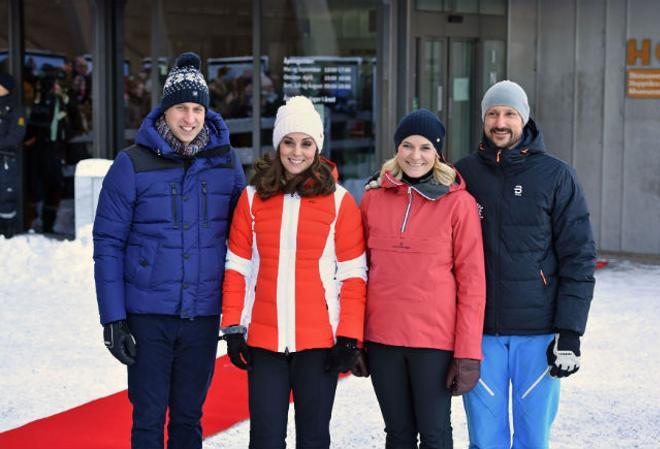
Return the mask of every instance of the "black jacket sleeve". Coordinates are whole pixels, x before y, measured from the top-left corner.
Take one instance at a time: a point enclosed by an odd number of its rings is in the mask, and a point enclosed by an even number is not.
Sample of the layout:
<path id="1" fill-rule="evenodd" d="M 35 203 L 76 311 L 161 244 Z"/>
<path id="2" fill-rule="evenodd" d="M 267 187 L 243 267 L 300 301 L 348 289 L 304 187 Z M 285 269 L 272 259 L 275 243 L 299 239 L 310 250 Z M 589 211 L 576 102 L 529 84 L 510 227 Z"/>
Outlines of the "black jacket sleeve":
<path id="1" fill-rule="evenodd" d="M 552 229 L 554 249 L 557 255 L 559 283 L 554 326 L 558 330 L 571 330 L 581 335 L 585 332 L 586 323 L 595 283 L 594 276 L 596 260 L 596 246 L 593 238 L 586 198 L 573 169 L 567 165 L 559 177 L 555 190 L 554 206 L 552 210 Z"/>
<path id="2" fill-rule="evenodd" d="M 25 117 L 21 108 L 17 107 L 11 111 L 11 113 L 6 116 L 7 123 L 4 123 L 2 127 L 0 127 L 0 151 L 14 154 L 17 151 L 23 140 L 25 135 Z"/>

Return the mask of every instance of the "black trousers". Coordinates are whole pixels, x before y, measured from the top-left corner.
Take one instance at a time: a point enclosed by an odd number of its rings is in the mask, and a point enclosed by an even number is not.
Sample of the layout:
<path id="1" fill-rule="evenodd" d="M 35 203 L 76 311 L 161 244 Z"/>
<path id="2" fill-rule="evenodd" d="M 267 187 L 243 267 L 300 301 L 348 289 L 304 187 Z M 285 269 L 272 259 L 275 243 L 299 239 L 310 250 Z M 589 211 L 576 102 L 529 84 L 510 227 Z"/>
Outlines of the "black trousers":
<path id="1" fill-rule="evenodd" d="M 451 392 L 444 386 L 449 365 L 452 358 L 452 352 L 434 349 L 399 347 L 367 342 L 367 347 L 372 383 L 384 418 L 386 435 L 386 449 L 417 449 L 418 434 L 420 441 L 419 449 L 453 449 L 453 444 L 450 416 L 451 400 Z"/>
<path id="2" fill-rule="evenodd" d="M 287 421 L 290 395 L 293 391 L 295 411 L 296 449 L 328 449 L 330 445 L 329 427 L 338 377 L 324 371 L 324 363 L 329 350 L 325 349 L 315 349 L 286 354 L 250 347 L 252 368 L 248 373 L 250 424 L 250 449 L 286 449 Z"/>
<path id="3" fill-rule="evenodd" d="M 130 314 L 127 318 L 128 325 L 136 340 L 137 354 L 135 364 L 128 367 L 128 394 L 133 407 L 133 421 L 130 446 L 134 449 L 148 449 L 163 448 L 166 411 L 169 410 L 168 436 L 167 448 L 172 449 L 202 449 L 202 430 L 201 426 L 202 406 L 206 398 L 214 370 L 218 339 L 219 317 L 198 317 L 193 320 L 183 319 L 175 316 Z"/>

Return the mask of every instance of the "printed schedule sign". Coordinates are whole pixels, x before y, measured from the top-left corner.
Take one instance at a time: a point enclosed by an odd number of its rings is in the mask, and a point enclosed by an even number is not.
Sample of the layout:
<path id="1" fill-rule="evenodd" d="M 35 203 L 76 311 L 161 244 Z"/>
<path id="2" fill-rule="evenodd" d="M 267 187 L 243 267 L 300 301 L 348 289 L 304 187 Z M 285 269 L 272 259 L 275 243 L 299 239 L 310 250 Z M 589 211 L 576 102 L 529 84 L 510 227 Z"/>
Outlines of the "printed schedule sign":
<path id="1" fill-rule="evenodd" d="M 627 72 L 627 96 L 635 98 L 656 98 L 660 99 L 660 69 L 629 69 Z"/>
<path id="2" fill-rule="evenodd" d="M 307 57 L 293 56 L 284 58 L 283 65 L 283 87 L 285 99 L 292 96 L 301 94 L 307 96 L 315 103 L 321 103 L 330 105 L 338 103 L 343 99 L 353 98 L 357 97 L 358 71 L 363 58 L 356 57 L 311 56 Z"/>

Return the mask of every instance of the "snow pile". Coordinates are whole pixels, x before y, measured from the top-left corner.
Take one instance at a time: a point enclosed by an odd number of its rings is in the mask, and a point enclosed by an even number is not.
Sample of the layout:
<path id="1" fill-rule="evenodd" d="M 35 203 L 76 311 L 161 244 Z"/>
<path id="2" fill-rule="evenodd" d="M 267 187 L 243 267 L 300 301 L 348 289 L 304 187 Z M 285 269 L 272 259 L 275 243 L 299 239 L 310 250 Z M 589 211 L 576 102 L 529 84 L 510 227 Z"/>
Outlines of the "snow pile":
<path id="1" fill-rule="evenodd" d="M 126 370 L 104 349 L 94 291 L 91 228 L 89 224 L 83 228 L 79 240 L 58 242 L 36 235 L 25 235 L 6 240 L 0 236 L 0 307 L 2 315 L 0 332 L 0 432 L 121 390 L 126 387 Z M 597 273 L 597 286 L 586 336 L 583 340 L 583 366 L 578 374 L 562 381 L 562 399 L 552 438 L 552 449 L 620 448 L 655 449 L 660 447 L 660 384 L 656 379 L 660 363 L 660 267 L 612 260 L 610 266 Z M 370 380 L 349 378 L 339 383 L 333 416 L 332 429 L 333 448 L 376 449 L 384 447 L 384 426 Z M 235 449 L 247 447 L 249 425 L 246 421 L 204 442 L 205 449 Z M 454 441 L 456 449 L 467 447 L 467 433 L 461 399 L 455 398 L 453 404 Z M 295 447 L 293 407 L 291 407 L 288 446 Z M 225 351 L 222 343 L 219 355 Z"/>

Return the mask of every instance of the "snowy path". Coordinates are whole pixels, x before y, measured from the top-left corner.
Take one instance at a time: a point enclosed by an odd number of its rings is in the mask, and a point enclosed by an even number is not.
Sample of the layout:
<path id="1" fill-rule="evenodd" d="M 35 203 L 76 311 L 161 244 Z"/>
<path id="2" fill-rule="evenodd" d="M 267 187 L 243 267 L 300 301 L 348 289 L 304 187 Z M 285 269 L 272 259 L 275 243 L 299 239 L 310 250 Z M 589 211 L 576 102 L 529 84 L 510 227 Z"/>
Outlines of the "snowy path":
<path id="1" fill-rule="evenodd" d="M 6 240 L 0 237 L 0 432 L 115 392 L 125 388 L 125 371 L 107 352 L 102 343 L 94 292 L 90 237 L 72 242 L 59 242 L 32 235 Z M 660 363 L 660 266 L 637 264 L 625 261 L 612 261 L 611 266 L 598 272 L 596 292 L 586 336 L 583 341 L 583 367 L 578 374 L 563 382 L 560 412 L 553 431 L 552 449 L 656 449 L 660 447 L 660 385 L 656 379 Z M 339 384 L 332 425 L 333 448 L 379 449 L 384 446 L 383 422 L 369 380 L 349 378 Z M 205 441 L 204 449 L 238 449 L 247 447 L 249 423 L 245 422 Z M 467 448 L 467 434 L 461 400 L 455 400 L 453 410 L 455 448 Z M 288 447 L 295 447 L 291 424 Z M 293 424 L 293 410 L 289 420 Z"/>

